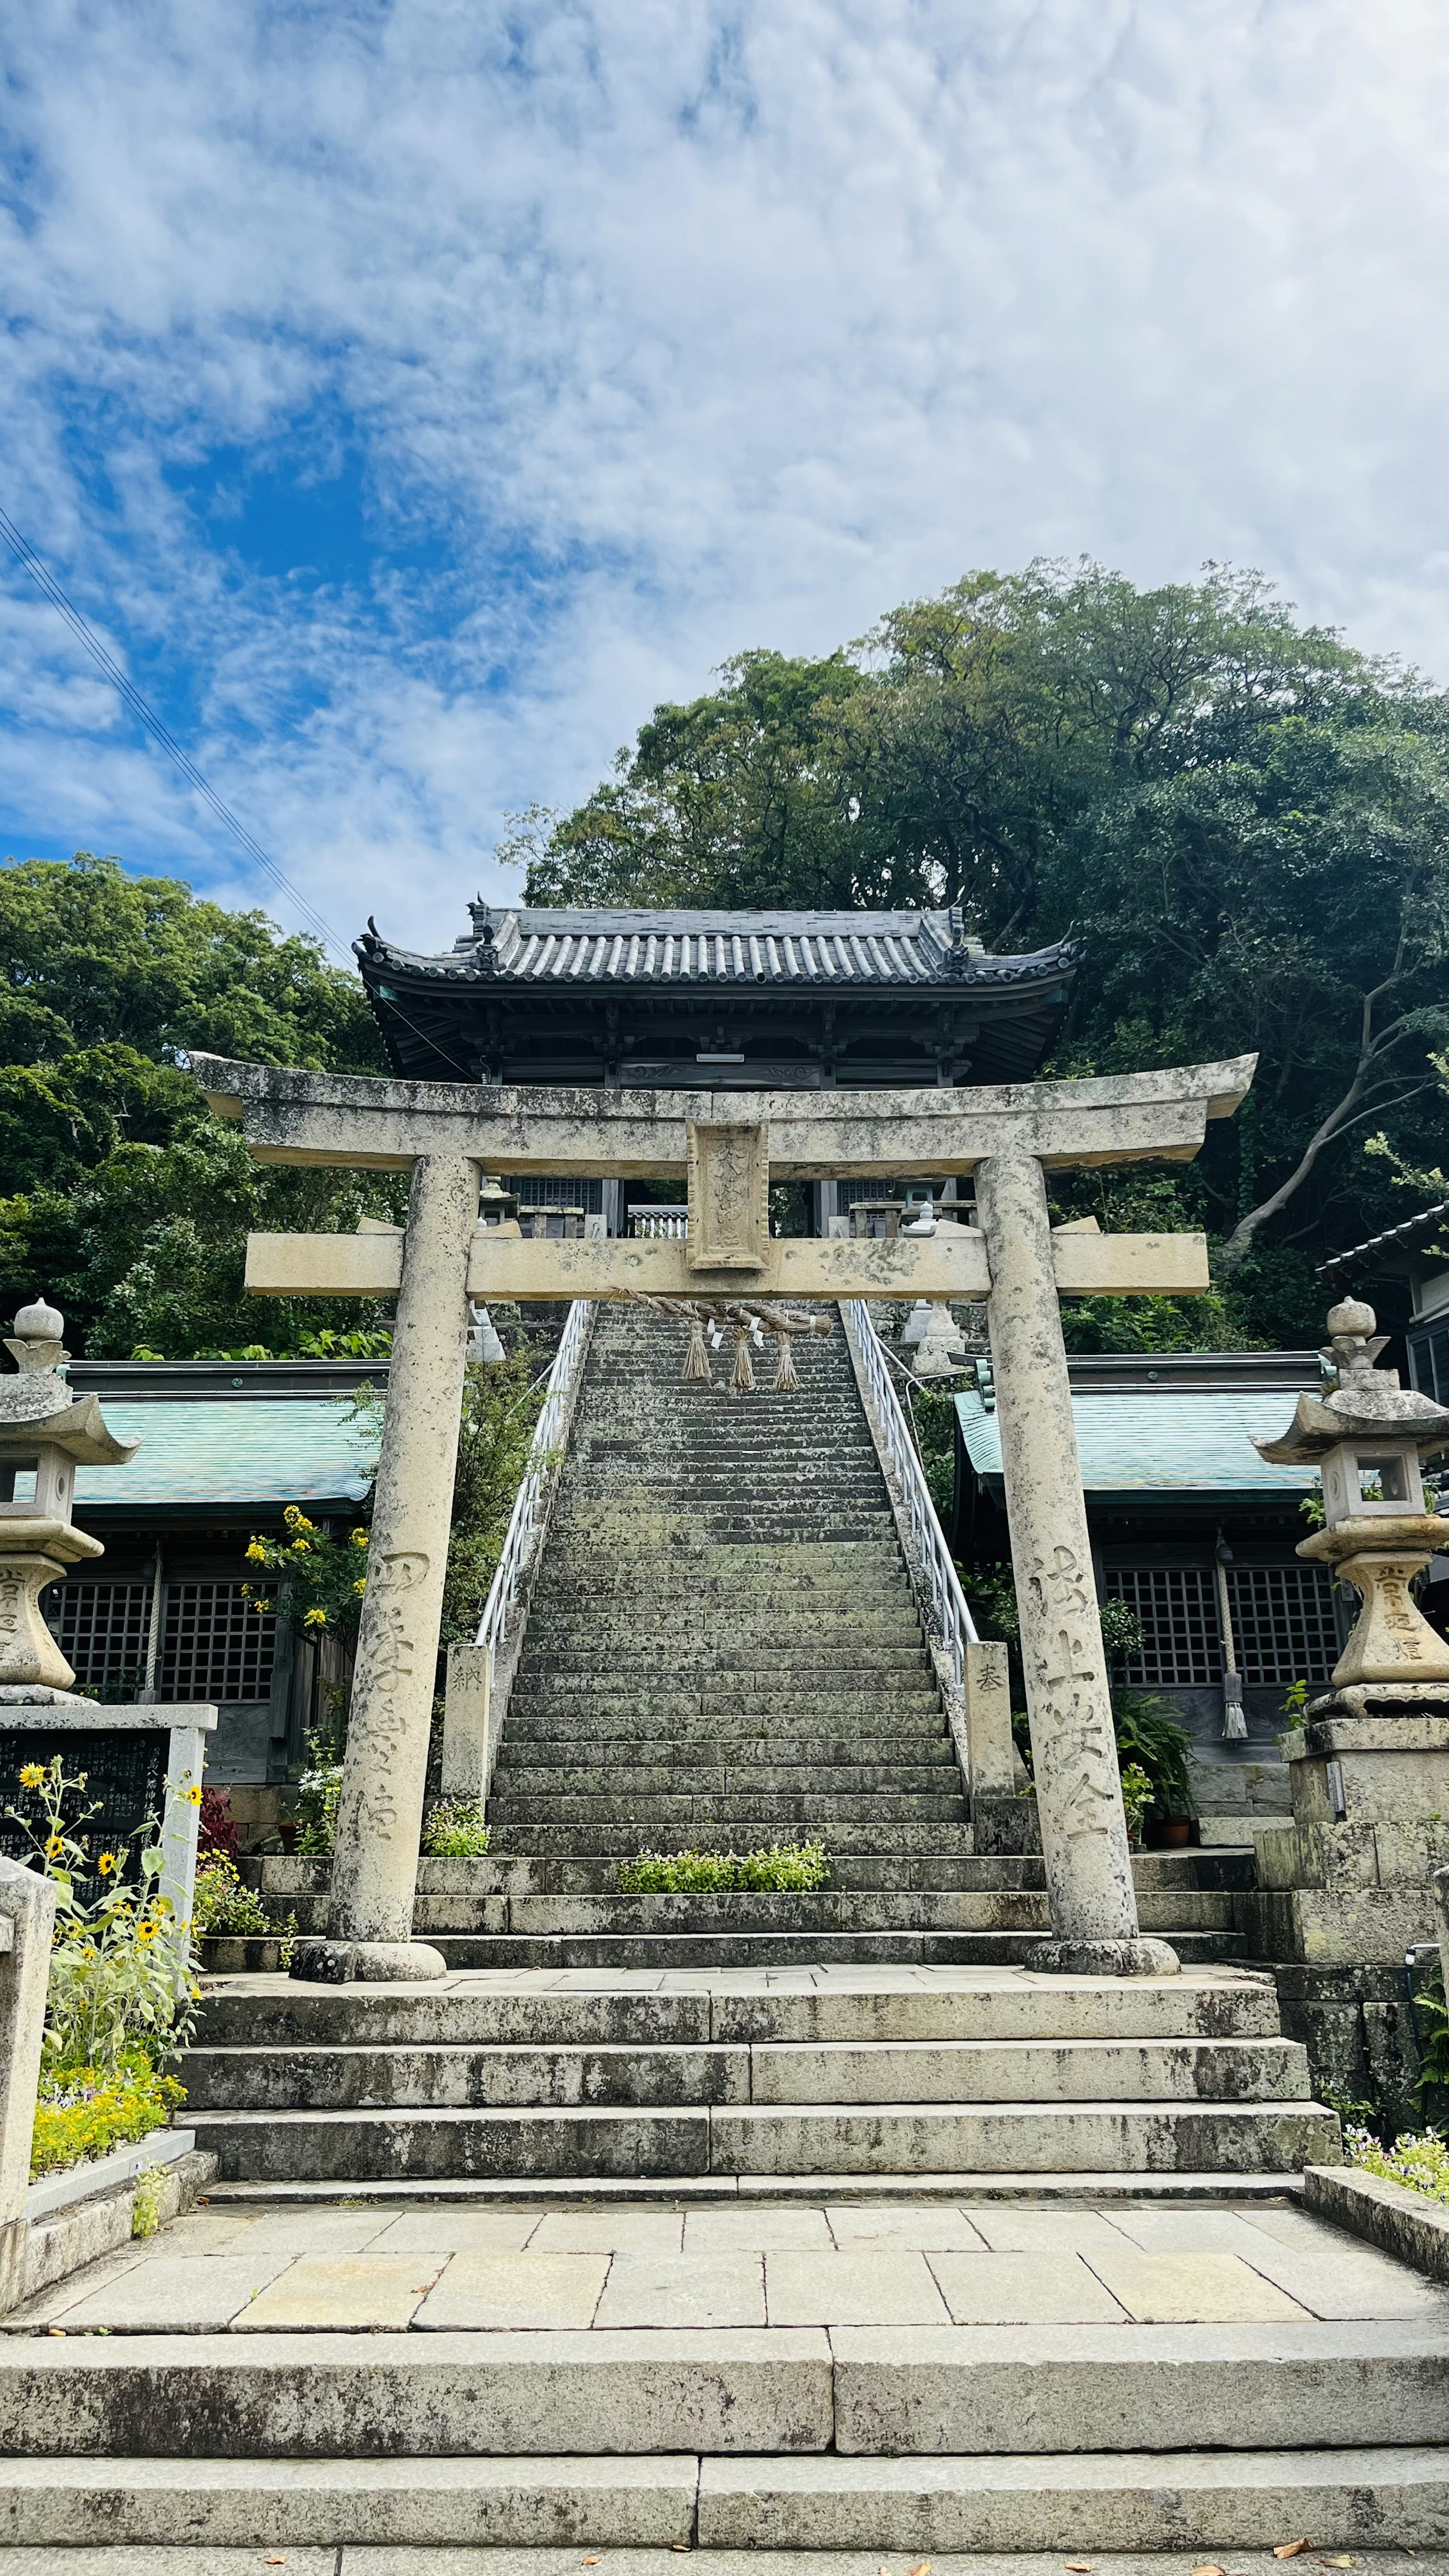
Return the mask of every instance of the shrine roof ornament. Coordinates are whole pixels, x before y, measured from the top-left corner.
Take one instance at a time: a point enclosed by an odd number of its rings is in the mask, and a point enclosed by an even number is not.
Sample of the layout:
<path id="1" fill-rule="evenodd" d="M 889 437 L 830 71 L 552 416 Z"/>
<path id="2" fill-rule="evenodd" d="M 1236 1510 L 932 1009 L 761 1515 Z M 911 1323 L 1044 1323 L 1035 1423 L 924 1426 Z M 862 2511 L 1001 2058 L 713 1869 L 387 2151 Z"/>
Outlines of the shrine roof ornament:
<path id="1" fill-rule="evenodd" d="M 1058 982 L 1069 989 L 1082 953 L 1081 943 L 1069 939 L 1025 955 L 989 956 L 965 926 L 960 909 L 872 912 L 579 909 L 522 907 L 492 909 L 479 899 L 469 906 L 472 927 L 447 954 L 413 953 L 381 935 L 373 921 L 354 946 L 365 982 L 393 969 L 422 981 L 453 983 L 490 977 L 517 983 L 699 983 L 728 986 L 767 984 L 997 987 Z"/>

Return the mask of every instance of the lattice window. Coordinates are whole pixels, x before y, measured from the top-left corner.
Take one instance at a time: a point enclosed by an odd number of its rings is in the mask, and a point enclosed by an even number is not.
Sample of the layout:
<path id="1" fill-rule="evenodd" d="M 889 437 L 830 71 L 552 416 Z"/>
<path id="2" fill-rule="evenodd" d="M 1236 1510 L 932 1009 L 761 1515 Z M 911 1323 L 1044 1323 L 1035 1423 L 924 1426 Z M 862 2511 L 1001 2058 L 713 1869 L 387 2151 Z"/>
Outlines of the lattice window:
<path id="1" fill-rule="evenodd" d="M 152 1587 L 149 1581 L 68 1580 L 42 1595 L 42 1606 L 50 1631 L 75 1672 L 77 1688 L 86 1693 L 134 1693 L 143 1687 Z"/>
<path id="2" fill-rule="evenodd" d="M 603 1205 L 603 1184 L 601 1179 L 522 1175 L 516 1175 L 505 1180 L 504 1186 L 516 1192 L 521 1209 L 580 1207 L 587 1213 L 601 1214 Z"/>
<path id="3" fill-rule="evenodd" d="M 1124 1599 L 1136 1613 L 1142 1627 L 1143 1647 L 1125 1666 L 1128 1681 L 1141 1687 L 1202 1685 L 1220 1681 L 1222 1668 L 1212 1568 L 1117 1569 L 1106 1574 L 1108 1594 Z"/>
<path id="4" fill-rule="evenodd" d="M 1228 1569 L 1229 1604 L 1240 1671 L 1244 1684 L 1287 1685 L 1301 1678 L 1311 1683 L 1326 1682 L 1339 1655 L 1329 1577 L 1321 1567 L 1300 1564 L 1285 1566 L 1233 1566 Z"/>
<path id="5" fill-rule="evenodd" d="M 157 1683 L 164 1700 L 229 1703 L 265 1699 L 270 1695 L 276 1636 L 275 1612 L 258 1613 L 243 1596 L 243 1586 L 237 1581 L 184 1581 L 167 1584 Z"/>

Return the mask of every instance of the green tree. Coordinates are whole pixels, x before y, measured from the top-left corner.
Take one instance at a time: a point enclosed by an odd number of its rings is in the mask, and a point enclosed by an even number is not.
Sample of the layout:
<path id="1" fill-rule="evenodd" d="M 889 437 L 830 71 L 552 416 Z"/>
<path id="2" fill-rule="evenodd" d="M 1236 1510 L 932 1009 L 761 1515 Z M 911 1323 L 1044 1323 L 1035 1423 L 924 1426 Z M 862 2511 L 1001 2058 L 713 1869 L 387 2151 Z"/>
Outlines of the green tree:
<path id="1" fill-rule="evenodd" d="M 596 795 L 564 819 L 535 814 L 502 854 L 526 860 L 532 901 L 601 903 L 962 905 L 990 949 L 1029 949 L 1077 931 L 1085 946 L 1072 1022 L 1051 1072 L 1108 1072 L 1256 1050 L 1256 1087 L 1236 1121 L 1216 1125 L 1197 1164 L 1152 1173 L 1057 1176 L 1058 1214 L 1209 1231 L 1222 1290 L 1217 1305 L 1077 1319 L 1082 1346 L 1168 1348 L 1198 1340 L 1297 1341 L 1322 1329 L 1316 1261 L 1397 1217 L 1392 1160 L 1421 1171 L 1441 1161 L 1431 1053 L 1449 1042 L 1449 704 L 1414 674 L 1357 653 L 1332 632 L 1301 626 L 1261 579 L 1209 567 L 1201 582 L 1144 591 L 1098 566 L 1037 563 L 1016 574 L 974 573 L 934 598 L 905 603 L 856 644 L 814 663 L 751 651 L 724 665 L 717 690 L 687 707 L 660 707 Z M 1369 1129 L 1385 1137 L 1382 1153 L 1361 1151 Z"/>
<path id="2" fill-rule="evenodd" d="M 322 1328 L 377 1327 L 385 1318 L 350 1302 L 250 1305 L 243 1294 L 244 1240 L 248 1228 L 354 1227 L 360 1213 L 397 1214 L 400 1186 L 391 1178 L 254 1166 L 237 1130 L 214 1118 L 184 1066 L 193 1047 L 269 1062 L 375 1071 L 382 1064 L 375 1028 L 355 978 L 329 965 L 313 941 L 283 935 L 258 912 L 230 913 L 173 879 L 129 878 L 116 861 L 82 853 L 69 863 L 30 861 L 0 867 L 0 1299 L 19 1301 L 45 1289 L 64 1306 L 73 1347 L 105 1355 L 143 1347 L 177 1358 L 253 1344 L 286 1352 Z"/>

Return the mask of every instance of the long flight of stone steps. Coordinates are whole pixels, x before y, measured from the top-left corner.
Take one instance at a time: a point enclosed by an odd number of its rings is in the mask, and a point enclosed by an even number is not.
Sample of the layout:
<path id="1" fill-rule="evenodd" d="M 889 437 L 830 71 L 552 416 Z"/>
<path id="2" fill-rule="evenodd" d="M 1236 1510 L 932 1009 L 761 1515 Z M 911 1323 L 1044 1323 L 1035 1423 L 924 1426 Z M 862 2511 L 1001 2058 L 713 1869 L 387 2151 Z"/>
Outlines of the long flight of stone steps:
<path id="1" fill-rule="evenodd" d="M 273 1975 L 215 1979 L 184 2067 L 188 2123 L 219 2165 L 209 2219 L 282 2207 L 306 2236 L 329 2205 L 435 2230 L 439 2206 L 487 2232 L 545 2211 L 573 2214 L 574 2244 L 628 2243 L 619 2225 L 702 2207 L 768 2246 L 812 2205 L 927 2214 L 1017 2203 L 1089 2232 L 1093 2210 L 1151 2204 L 1228 2227 L 1233 2203 L 1281 2225 L 1301 2166 L 1340 2159 L 1337 2118 L 1311 2099 L 1304 2051 L 1281 2037 L 1273 1983 L 1233 1965 L 1228 1923 L 1240 1855 L 1146 1854 L 1137 1868 L 1143 1918 L 1189 1960 L 1182 1977 L 1117 1983 L 1033 1975 L 1046 1915 L 1039 1862 L 976 1855 L 943 1709 L 843 1348 L 804 1349 L 798 1397 L 680 1386 L 674 1333 L 632 1313 L 601 1319 L 502 1744 L 488 1860 L 425 1863 L 416 1924 L 450 1959 L 440 1987 L 311 1987 Z M 359 2331 L 164 2331 L 165 2302 L 98 2337 L 0 2336 L 0 2453 L 29 2455 L 0 2476 L 0 2538 L 65 2576 L 64 2542 L 140 2546 L 152 2576 L 185 2544 L 335 2551 L 330 2576 L 397 2551 L 467 2550 L 471 2576 L 520 2576 L 540 2551 L 694 2550 L 726 2576 L 811 2565 L 867 2576 L 881 2552 L 1010 2552 L 1239 2551 L 1303 2537 L 1342 2550 L 1449 2545 L 1449 2324 L 1438 2307 L 1332 2304 L 1281 2322 L 1220 2322 L 1209 2282 L 1185 2322 L 1077 2322 L 1044 2255 L 1019 2324 L 892 2322 L 897 2260 L 880 2255 L 855 2322 L 698 2322 L 724 2272 L 691 2266 L 686 2237 L 628 2326 L 514 2323 L 485 2256 L 456 2255 L 475 2330 L 377 2330 L 345 2262 L 325 2286 L 333 2317 L 356 2294 Z M 625 1897 L 613 1874 L 641 1845 L 735 1847 L 814 1836 L 832 1851 L 831 1881 L 816 1896 Z M 273 1860 L 261 1872 L 268 1905 L 316 1917 L 325 1868 Z M 398 2278 L 414 2303 L 437 2267 L 420 2255 Z"/>

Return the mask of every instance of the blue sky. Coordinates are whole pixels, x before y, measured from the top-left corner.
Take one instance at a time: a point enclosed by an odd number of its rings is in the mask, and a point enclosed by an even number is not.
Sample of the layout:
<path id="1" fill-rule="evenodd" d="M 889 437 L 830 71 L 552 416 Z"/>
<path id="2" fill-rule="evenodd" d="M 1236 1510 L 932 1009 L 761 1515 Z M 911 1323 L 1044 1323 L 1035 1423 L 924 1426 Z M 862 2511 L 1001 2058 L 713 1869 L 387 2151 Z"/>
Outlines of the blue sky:
<path id="1" fill-rule="evenodd" d="M 450 940 L 473 890 L 509 890 L 490 854 L 509 809 L 574 802 L 659 698 L 693 693 L 740 646 L 822 651 L 973 566 L 1089 551 L 1144 582 L 1191 576 L 1207 557 L 1262 567 L 1307 614 L 1449 678 L 1445 317 L 1449 13 L 1424 0 L 586 0 L 322 0 L 291 8 L 225 0 L 31 0 L 5 14 L 1 501 L 202 768 L 345 942 L 368 914 L 409 944 Z M 87 845 L 293 917 L 143 736 L 20 570 L 0 568 L 0 850 L 53 856 Z"/>

